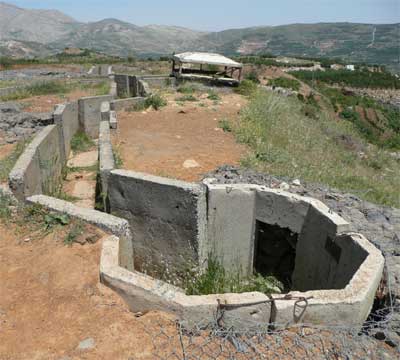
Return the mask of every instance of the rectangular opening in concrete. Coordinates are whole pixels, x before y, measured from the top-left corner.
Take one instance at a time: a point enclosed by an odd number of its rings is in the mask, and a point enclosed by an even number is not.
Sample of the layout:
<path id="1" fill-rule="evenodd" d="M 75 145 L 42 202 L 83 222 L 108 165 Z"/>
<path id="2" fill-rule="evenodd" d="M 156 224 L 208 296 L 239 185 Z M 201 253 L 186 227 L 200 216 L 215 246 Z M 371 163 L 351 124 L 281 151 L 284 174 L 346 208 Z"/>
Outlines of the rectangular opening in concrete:
<path id="1" fill-rule="evenodd" d="M 280 227 L 276 225 L 271 225 L 260 221 L 256 221 L 255 238 L 254 265 L 254 270 L 258 273 L 264 276 L 273 275 L 283 283 L 285 287 L 285 291 L 289 291 L 291 289 L 292 281 L 292 276 L 295 267 L 296 249 L 298 238 L 298 234 L 294 233 L 289 229 Z"/>

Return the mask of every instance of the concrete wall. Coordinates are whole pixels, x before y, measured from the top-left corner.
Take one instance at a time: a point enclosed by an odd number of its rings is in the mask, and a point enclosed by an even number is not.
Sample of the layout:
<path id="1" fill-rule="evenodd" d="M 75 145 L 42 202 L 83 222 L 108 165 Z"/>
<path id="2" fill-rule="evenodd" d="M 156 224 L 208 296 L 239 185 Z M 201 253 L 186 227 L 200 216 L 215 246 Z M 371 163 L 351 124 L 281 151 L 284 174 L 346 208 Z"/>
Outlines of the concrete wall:
<path id="1" fill-rule="evenodd" d="M 32 195 L 41 193 L 50 194 L 54 193 L 57 189 L 60 183 L 63 164 L 63 145 L 60 141 L 61 137 L 59 132 L 60 130 L 57 125 L 49 125 L 42 130 L 27 147 L 24 152 L 18 160 L 11 172 L 9 176 L 9 184 L 11 189 L 17 198 L 23 201 L 27 197 Z"/>
<path id="2" fill-rule="evenodd" d="M 203 260 L 201 256 L 206 236 L 205 232 L 206 220 L 206 200 L 205 189 L 202 185 L 192 184 L 124 170 L 115 170 L 110 173 L 108 188 L 111 213 L 128 220 L 131 226 L 135 251 L 135 262 L 138 266 L 154 264 L 152 271 L 163 270 L 170 264 L 176 269 L 184 269 L 191 264 L 197 264 Z"/>
<path id="3" fill-rule="evenodd" d="M 115 164 L 112 147 L 110 135 L 110 125 L 108 121 L 103 121 L 100 123 L 99 146 L 99 156 L 100 178 L 100 192 L 103 203 L 104 210 L 109 213 L 110 207 L 108 193 L 108 183 L 111 171 L 115 169 Z"/>
<path id="4" fill-rule="evenodd" d="M 133 96 L 130 91 L 129 79 L 129 75 L 123 75 L 117 74 L 115 75 L 114 76 L 114 82 L 116 83 L 117 89 L 117 96 L 121 98 L 129 97 Z"/>
<path id="5" fill-rule="evenodd" d="M 105 96 L 85 97 L 78 100 L 79 110 L 79 119 L 80 125 L 86 134 L 93 138 L 98 138 L 99 134 L 99 127 L 101 119 L 101 104 L 106 101 L 110 101 L 114 98 L 110 95 L 103 95 Z"/>
<path id="6" fill-rule="evenodd" d="M 253 273 L 253 268 L 255 221 L 255 202 L 256 192 L 246 186 L 233 188 L 222 185 L 215 185 L 213 186 L 208 186 L 208 252 L 205 256 L 211 255 L 217 257 L 220 263 L 224 266 L 225 270 L 237 273 L 238 271 L 245 276 L 247 276 Z"/>
<path id="7" fill-rule="evenodd" d="M 56 109 L 54 113 L 54 123 L 60 127 L 61 144 L 63 145 L 62 152 L 64 162 L 67 160 L 71 149 L 71 140 L 78 130 L 79 130 L 80 126 L 78 115 L 78 102 L 72 102 L 64 104 L 60 105 L 57 105 Z"/>
<path id="8" fill-rule="evenodd" d="M 292 280 L 294 289 L 301 291 L 320 289 L 330 289 L 335 288 L 334 284 L 339 284 L 335 278 L 338 266 L 343 260 L 341 256 L 342 251 L 340 245 L 344 241 L 337 242 L 337 236 L 348 230 L 348 223 L 337 215 L 329 211 L 327 207 L 319 202 L 313 201 L 309 209 L 297 243 L 295 268 Z M 357 252 L 356 248 L 350 250 L 353 254 Z M 358 262 L 359 256 L 357 256 L 354 261 Z M 342 282 L 341 287 L 345 286 L 346 283 Z"/>
<path id="9" fill-rule="evenodd" d="M 126 110 L 133 107 L 138 104 L 145 101 L 145 97 L 136 97 L 132 98 L 118 99 L 111 101 L 110 106 L 111 106 L 111 110 L 118 111 Z"/>

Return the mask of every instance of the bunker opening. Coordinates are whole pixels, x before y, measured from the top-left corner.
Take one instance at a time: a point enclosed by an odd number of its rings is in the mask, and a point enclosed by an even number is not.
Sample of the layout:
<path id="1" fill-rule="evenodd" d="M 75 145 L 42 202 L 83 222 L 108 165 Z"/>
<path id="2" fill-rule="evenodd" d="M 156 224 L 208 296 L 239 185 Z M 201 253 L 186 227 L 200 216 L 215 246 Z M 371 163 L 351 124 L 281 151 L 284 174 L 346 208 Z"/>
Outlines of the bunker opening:
<path id="1" fill-rule="evenodd" d="M 290 291 L 292 284 L 292 276 L 295 268 L 296 250 L 298 239 L 298 234 L 294 233 L 289 228 L 282 228 L 276 225 L 271 225 L 260 221 L 256 221 L 255 232 L 254 270 L 254 272 L 264 276 L 275 276 L 284 286 L 283 292 Z"/>

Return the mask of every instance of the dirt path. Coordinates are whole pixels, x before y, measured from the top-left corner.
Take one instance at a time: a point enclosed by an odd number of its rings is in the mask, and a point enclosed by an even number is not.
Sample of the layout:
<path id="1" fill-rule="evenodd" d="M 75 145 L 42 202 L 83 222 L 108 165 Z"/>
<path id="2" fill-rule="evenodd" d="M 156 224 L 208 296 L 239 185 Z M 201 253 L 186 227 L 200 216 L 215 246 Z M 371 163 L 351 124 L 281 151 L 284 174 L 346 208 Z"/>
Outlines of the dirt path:
<path id="1" fill-rule="evenodd" d="M 168 316 L 160 313 L 150 313 L 140 318 L 135 318 L 117 294 L 99 283 L 99 260 L 101 248 L 101 240 L 93 245 L 83 245 L 75 244 L 71 247 L 64 245 L 62 241 L 62 233 L 57 232 L 42 239 L 28 241 L 29 233 L 13 228 L 9 224 L 0 224 L 0 359 L 5 360 L 61 359 L 65 360 L 86 359 L 153 359 L 151 337 L 148 332 L 161 323 L 167 330 L 171 325 Z M 87 345 L 87 349 L 78 349 Z"/>
<path id="2" fill-rule="evenodd" d="M 96 148 L 89 151 L 75 154 L 72 154 L 67 164 L 69 171 L 63 184 L 63 192 L 71 197 L 75 205 L 87 208 L 94 208 L 95 204 L 96 180 L 96 174 L 98 159 L 98 152 Z"/>
<path id="3" fill-rule="evenodd" d="M 150 110 L 143 112 L 119 112 L 118 117 L 118 129 L 113 138 L 113 145 L 119 150 L 123 163 L 123 168 L 187 181 L 197 181 L 206 173 L 223 164 L 238 164 L 241 158 L 246 153 L 246 148 L 236 143 L 233 135 L 219 128 L 219 121 L 225 119 L 232 119 L 238 116 L 238 111 L 245 105 L 245 98 L 235 94 L 230 94 L 222 96 L 222 103 L 215 105 L 210 102 L 186 102 L 182 107 L 171 100 L 168 106 L 158 111 Z"/>

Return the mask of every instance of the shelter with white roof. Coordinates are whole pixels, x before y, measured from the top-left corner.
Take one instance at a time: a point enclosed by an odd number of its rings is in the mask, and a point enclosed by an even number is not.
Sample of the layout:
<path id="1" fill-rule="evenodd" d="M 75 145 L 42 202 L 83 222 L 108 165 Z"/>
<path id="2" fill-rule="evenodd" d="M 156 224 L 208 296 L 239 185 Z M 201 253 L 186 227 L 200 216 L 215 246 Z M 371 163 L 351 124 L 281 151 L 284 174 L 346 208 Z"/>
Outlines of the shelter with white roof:
<path id="1" fill-rule="evenodd" d="M 214 53 L 196 52 L 184 52 L 186 53 L 177 54 L 173 56 L 172 74 L 178 78 L 203 79 L 208 80 L 206 79 L 216 80 L 220 82 L 238 84 L 242 78 L 242 71 L 243 65 L 222 55 Z"/>

